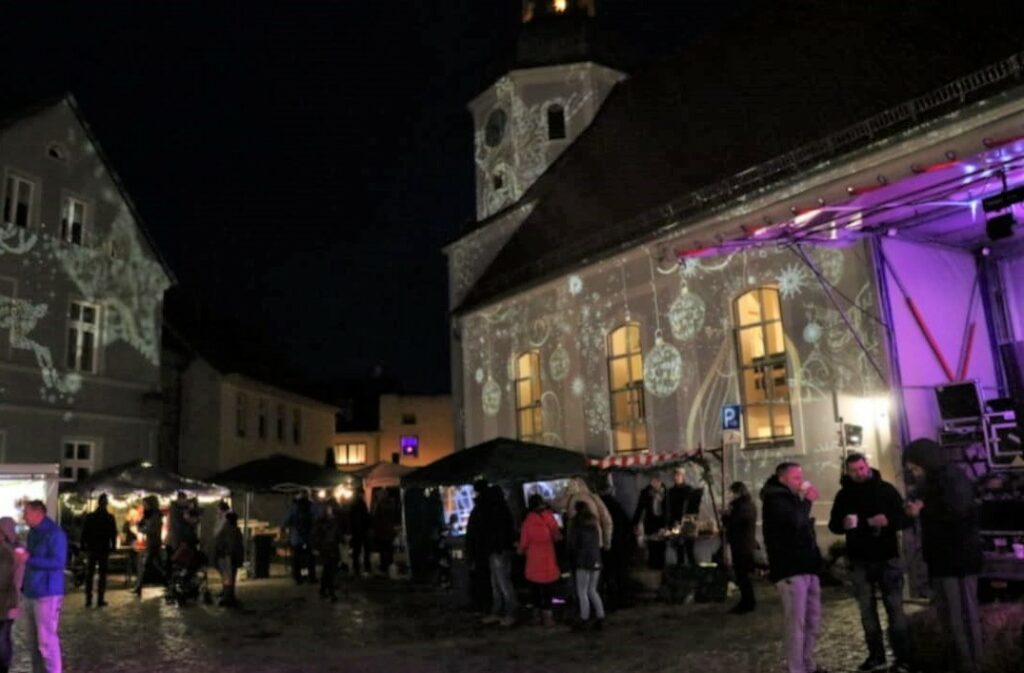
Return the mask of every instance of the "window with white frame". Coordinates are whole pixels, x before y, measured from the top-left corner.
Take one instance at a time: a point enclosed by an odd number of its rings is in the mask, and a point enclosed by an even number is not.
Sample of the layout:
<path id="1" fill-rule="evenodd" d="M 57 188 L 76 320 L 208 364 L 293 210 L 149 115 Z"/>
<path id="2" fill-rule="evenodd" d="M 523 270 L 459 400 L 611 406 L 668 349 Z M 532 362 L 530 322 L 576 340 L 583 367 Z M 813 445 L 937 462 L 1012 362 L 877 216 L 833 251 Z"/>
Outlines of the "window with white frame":
<path id="1" fill-rule="evenodd" d="M 336 465 L 352 465 L 365 464 L 367 459 L 366 454 L 367 447 L 366 443 L 342 443 L 335 445 L 335 461 Z"/>
<path id="2" fill-rule="evenodd" d="M 97 367 L 100 327 L 100 309 L 98 305 L 85 302 L 72 301 L 69 307 L 68 326 L 68 337 L 66 357 L 66 364 L 69 369 L 76 371 L 94 373 Z"/>
<path id="3" fill-rule="evenodd" d="M 95 443 L 91 441 L 76 440 L 72 439 L 63 441 L 63 446 L 60 463 L 61 467 L 61 478 L 66 479 L 78 480 L 88 476 L 95 470 L 96 450 Z"/>
<path id="4" fill-rule="evenodd" d="M 72 244 L 84 245 L 85 224 L 86 204 L 82 201 L 70 196 L 64 196 L 61 219 L 61 239 Z"/>
<path id="5" fill-rule="evenodd" d="M 532 442 L 538 442 L 542 440 L 544 431 L 543 422 L 541 373 L 540 368 L 540 356 L 538 351 L 529 351 L 519 355 L 516 361 L 516 372 L 515 386 L 518 438 L 523 441 Z"/>
<path id="6" fill-rule="evenodd" d="M 767 444 L 792 441 L 793 428 L 782 315 L 778 288 L 763 286 L 748 291 L 734 301 L 738 367 L 743 408 L 744 431 L 748 444 Z"/>
<path id="7" fill-rule="evenodd" d="M 24 228 L 29 226 L 31 221 L 34 185 L 33 183 L 19 176 L 9 174 L 6 176 L 3 209 L 4 223 Z"/>
<path id="8" fill-rule="evenodd" d="M 301 410 L 298 408 L 294 408 L 292 416 L 292 440 L 295 445 L 299 445 L 301 442 L 302 436 L 301 432 L 302 420 Z"/>
<path id="9" fill-rule="evenodd" d="M 285 405 L 281 404 L 277 405 L 276 430 L 276 434 L 278 442 L 285 442 L 285 437 L 286 415 Z"/>
<path id="10" fill-rule="evenodd" d="M 239 391 L 236 395 L 236 435 L 239 437 L 245 437 L 247 428 L 246 418 L 247 414 L 247 395 Z"/>
<path id="11" fill-rule="evenodd" d="M 260 398 L 258 402 L 258 437 L 264 441 L 267 437 L 268 413 L 268 405 L 266 399 Z"/>
<path id="12" fill-rule="evenodd" d="M 639 323 L 629 322 L 612 331 L 607 338 L 608 354 L 608 365 L 611 424 L 614 447 L 617 452 L 639 451 L 648 449 L 645 417 L 644 370 Z"/>

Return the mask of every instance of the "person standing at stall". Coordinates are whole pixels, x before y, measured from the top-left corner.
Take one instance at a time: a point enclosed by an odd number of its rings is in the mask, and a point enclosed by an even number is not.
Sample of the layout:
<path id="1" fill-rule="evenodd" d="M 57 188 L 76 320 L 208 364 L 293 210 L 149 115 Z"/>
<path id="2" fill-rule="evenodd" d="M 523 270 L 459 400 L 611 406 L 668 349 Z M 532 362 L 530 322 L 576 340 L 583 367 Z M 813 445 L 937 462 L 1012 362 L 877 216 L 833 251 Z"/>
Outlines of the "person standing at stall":
<path id="1" fill-rule="evenodd" d="M 4 516 L 0 521 L 0 612 L 0 673 L 7 673 L 10 669 L 13 653 L 12 633 L 14 622 L 20 615 L 20 593 L 28 554 L 18 539 L 13 518 Z"/>
<path id="2" fill-rule="evenodd" d="M 485 564 L 489 574 L 491 593 L 491 613 L 481 618 L 484 624 L 500 623 L 503 627 L 515 625 L 518 606 L 515 589 L 511 577 L 512 558 L 516 540 L 515 526 L 501 487 L 481 480 L 474 484 L 478 494 L 467 525 L 466 544 L 468 554 L 475 564 Z"/>
<path id="3" fill-rule="evenodd" d="M 288 532 L 293 580 L 298 585 L 303 583 L 302 569 L 307 568 L 307 575 L 306 580 L 310 583 L 316 583 L 315 556 L 311 543 L 313 520 L 312 506 L 308 493 L 301 491 L 295 497 L 284 522 L 283 526 Z"/>
<path id="4" fill-rule="evenodd" d="M 313 542 L 322 564 L 319 594 L 321 598 L 327 598 L 332 602 L 337 602 L 335 583 L 336 574 L 340 559 L 339 546 L 341 542 L 339 519 L 336 503 L 332 502 L 326 502 L 320 507 L 320 511 L 313 530 Z"/>
<path id="5" fill-rule="evenodd" d="M 222 586 L 223 590 L 219 605 L 223 607 L 238 607 L 238 602 L 235 592 L 237 570 L 241 567 L 244 561 L 244 540 L 238 524 L 238 515 L 234 512 L 227 512 L 224 523 L 214 539 L 215 561 L 222 579 Z"/>
<path id="6" fill-rule="evenodd" d="M 958 465 L 949 463 L 943 450 L 936 442 L 923 438 L 912 441 L 904 450 L 903 461 L 914 482 L 915 492 L 905 505 L 906 514 L 921 521 L 921 544 L 939 614 L 952 640 L 956 657 L 954 662 L 957 673 L 977 673 L 980 669 L 983 642 L 977 598 L 977 579 L 982 567 L 983 557 L 973 485 Z"/>
<path id="7" fill-rule="evenodd" d="M 696 489 L 688 484 L 685 468 L 679 466 L 674 470 L 672 487 L 668 489 L 667 498 L 668 526 L 673 527 L 678 526 L 682 527 L 683 520 L 686 515 L 698 513 L 694 511 L 699 507 L 699 500 L 703 493 L 701 489 Z M 678 564 L 696 568 L 697 564 L 695 556 L 695 530 L 683 530 L 677 544 L 678 556 Z"/>
<path id="8" fill-rule="evenodd" d="M 85 607 L 91 607 L 93 596 L 93 578 L 99 572 L 96 584 L 97 608 L 108 605 L 104 599 L 107 580 L 109 554 L 116 548 L 117 530 L 115 519 L 107 510 L 108 500 L 106 493 L 98 497 L 96 509 L 85 517 L 81 538 L 81 543 L 87 554 L 87 560 L 85 582 Z"/>
<path id="9" fill-rule="evenodd" d="M 598 493 L 612 520 L 612 536 L 610 548 L 602 552 L 603 571 L 601 575 L 603 593 L 606 609 L 612 611 L 625 607 L 629 604 L 628 587 L 629 565 L 635 551 L 636 541 L 631 529 L 629 516 L 621 504 L 613 494 L 610 480 L 606 479 L 599 486 Z"/>
<path id="10" fill-rule="evenodd" d="M 633 517 L 633 524 L 638 536 L 645 536 L 648 553 L 647 558 L 647 568 L 659 570 L 664 569 L 665 563 L 666 542 L 656 536 L 667 526 L 666 490 L 664 484 L 658 476 L 652 476 L 648 486 L 641 491 L 637 507 Z"/>
<path id="11" fill-rule="evenodd" d="M 579 500 L 574 504 L 574 515 L 568 528 L 567 545 L 570 557 L 573 561 L 575 585 L 579 606 L 579 621 L 576 629 L 590 628 L 601 631 L 605 617 L 604 605 L 598 590 L 601 571 L 601 531 L 596 518 L 586 502 Z M 594 621 L 590 622 L 592 608 L 594 613 Z"/>
<path id="12" fill-rule="evenodd" d="M 757 544 L 755 539 L 756 523 L 756 508 L 747 486 L 742 482 L 737 481 L 730 484 L 729 491 L 733 497 L 722 516 L 731 555 L 733 572 L 736 584 L 740 591 L 740 602 L 729 611 L 733 614 L 744 614 L 754 611 L 756 603 L 751 576 L 754 570 L 754 556 Z"/>
<path id="13" fill-rule="evenodd" d="M 371 515 L 374 544 L 379 554 L 380 572 L 387 577 L 394 558 L 394 545 L 397 533 L 397 529 L 401 523 L 401 516 L 399 506 L 397 502 L 397 495 L 393 495 L 388 489 L 380 489 L 377 501 Z"/>
<path id="14" fill-rule="evenodd" d="M 167 577 L 160 561 L 162 548 L 161 540 L 162 532 L 162 518 L 157 497 L 150 495 L 143 500 L 143 513 L 142 518 L 138 525 L 139 532 L 144 536 L 144 548 L 139 558 L 138 573 L 133 591 L 136 596 L 141 595 L 147 572 L 151 570 L 162 576 L 166 582 Z"/>
<path id="15" fill-rule="evenodd" d="M 370 570 L 370 558 L 371 552 L 369 540 L 371 525 L 371 515 L 365 500 L 365 491 L 361 486 L 354 490 L 353 498 L 349 513 L 350 543 L 353 567 L 353 575 L 357 577 L 369 574 Z M 362 560 L 362 567 L 359 561 Z"/>
<path id="16" fill-rule="evenodd" d="M 794 462 L 784 462 L 777 467 L 774 475 L 767 480 L 761 492 L 764 541 L 769 563 L 769 577 L 779 591 L 784 614 L 784 647 L 789 673 L 817 673 L 814 655 L 821 619 L 820 585 L 817 573 L 821 565 L 821 558 L 810 513 L 813 502 L 819 498 L 819 491 L 804 478 L 801 465 Z"/>
<path id="17" fill-rule="evenodd" d="M 62 660 L 58 629 L 64 594 L 64 571 L 67 560 L 67 539 L 65 533 L 47 514 L 46 506 L 42 501 L 34 500 L 25 505 L 24 518 L 30 529 L 27 542 L 28 554 L 22 590 L 27 621 L 27 628 L 32 655 L 33 673 L 62 673 Z"/>
<path id="18" fill-rule="evenodd" d="M 549 627 L 554 626 L 554 618 L 552 608 L 552 591 L 554 584 L 561 577 L 556 554 L 555 543 L 561 540 L 561 532 L 557 521 L 549 506 L 539 494 L 534 493 L 528 498 L 528 511 L 521 529 L 518 551 L 526 557 L 525 576 L 530 583 L 533 591 L 534 613 L 534 621 Z"/>

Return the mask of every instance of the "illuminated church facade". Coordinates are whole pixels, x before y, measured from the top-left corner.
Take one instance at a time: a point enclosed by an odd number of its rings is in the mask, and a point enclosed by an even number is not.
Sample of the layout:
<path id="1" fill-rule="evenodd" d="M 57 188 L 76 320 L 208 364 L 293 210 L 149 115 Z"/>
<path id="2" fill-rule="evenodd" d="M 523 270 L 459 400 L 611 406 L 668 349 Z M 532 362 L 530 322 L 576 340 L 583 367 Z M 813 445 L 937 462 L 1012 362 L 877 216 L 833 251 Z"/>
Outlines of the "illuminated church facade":
<path id="1" fill-rule="evenodd" d="M 61 463 L 61 476 L 72 481 L 103 467 L 136 459 L 156 460 L 161 409 L 160 350 L 163 295 L 174 279 L 143 227 L 131 201 L 84 120 L 74 99 L 69 95 L 6 119 L 0 128 L 0 167 L 3 171 L 2 216 L 0 223 L 0 463 Z"/>
<path id="2" fill-rule="evenodd" d="M 935 387 L 975 379 L 985 398 L 1024 399 L 1024 242 L 1021 203 L 993 204 L 985 200 L 1024 185 L 1024 89 L 1019 78 L 1024 44 L 1018 35 L 986 36 L 972 55 L 935 56 L 951 35 L 970 42 L 997 22 L 929 17 L 913 8 L 883 16 L 793 1 L 743 17 L 672 58 L 632 77 L 591 61 L 566 59 L 515 69 L 470 103 L 475 133 L 478 221 L 447 247 L 457 446 L 471 446 L 502 436 L 581 451 L 593 459 L 726 446 L 725 475 L 758 488 L 778 462 L 798 460 L 823 493 L 814 515 L 825 522 L 847 449 L 861 450 L 890 481 L 899 477 L 899 447 L 911 438 L 941 434 Z M 594 3 L 526 3 L 524 36 L 539 22 L 594 20 Z M 807 39 L 808 23 L 846 27 L 825 39 Z M 723 410 L 739 406 L 739 430 L 723 429 Z M 1004 468 L 1024 467 L 1018 450 L 1004 446 Z"/>

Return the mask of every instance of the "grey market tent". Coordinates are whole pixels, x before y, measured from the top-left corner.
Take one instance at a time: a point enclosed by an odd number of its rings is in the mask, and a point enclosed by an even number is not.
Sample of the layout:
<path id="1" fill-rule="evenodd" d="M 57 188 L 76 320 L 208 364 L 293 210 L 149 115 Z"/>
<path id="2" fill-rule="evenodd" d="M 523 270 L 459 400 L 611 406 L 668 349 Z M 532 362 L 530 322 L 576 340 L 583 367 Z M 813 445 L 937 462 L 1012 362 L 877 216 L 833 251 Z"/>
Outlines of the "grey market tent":
<path id="1" fill-rule="evenodd" d="M 229 490 L 215 483 L 209 483 L 185 477 L 155 465 L 147 461 L 138 460 L 113 466 L 96 472 L 75 484 L 75 490 L 84 497 L 92 497 L 101 493 L 105 493 L 116 496 L 124 496 L 136 494 L 153 494 L 169 497 L 182 490 L 191 496 L 215 498 L 229 496 Z"/>
<path id="2" fill-rule="evenodd" d="M 468 484 L 481 477 L 493 483 L 506 482 L 524 482 L 563 478 L 584 475 L 588 469 L 586 457 L 581 453 L 543 445 L 524 442 L 507 438 L 498 438 L 454 453 L 438 460 L 403 477 L 401 483 L 404 488 Z"/>
<path id="3" fill-rule="evenodd" d="M 235 490 L 254 492 L 279 492 L 306 489 L 332 488 L 342 483 L 346 475 L 333 468 L 280 454 L 276 454 L 269 457 L 255 460 L 233 467 L 210 478 L 214 481 L 224 484 Z"/>

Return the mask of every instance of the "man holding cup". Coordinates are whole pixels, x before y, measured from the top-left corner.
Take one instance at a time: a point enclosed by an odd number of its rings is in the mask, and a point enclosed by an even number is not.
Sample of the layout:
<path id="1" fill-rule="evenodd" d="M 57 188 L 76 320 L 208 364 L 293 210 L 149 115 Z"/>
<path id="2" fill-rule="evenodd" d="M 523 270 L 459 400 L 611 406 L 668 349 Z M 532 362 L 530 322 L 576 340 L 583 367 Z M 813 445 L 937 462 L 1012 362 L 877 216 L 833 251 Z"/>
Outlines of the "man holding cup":
<path id="1" fill-rule="evenodd" d="M 909 631 L 902 605 L 903 569 L 900 562 L 897 532 L 910 525 L 911 521 L 905 514 L 903 501 L 895 487 L 882 479 L 880 473 L 872 468 L 863 454 L 852 452 L 845 458 L 845 473 L 831 510 L 829 529 L 835 534 L 845 534 L 847 556 L 851 564 L 851 577 L 854 595 L 858 602 L 868 653 L 867 659 L 858 667 L 858 671 L 872 671 L 886 667 L 886 657 L 881 626 L 878 617 L 875 590 L 880 592 L 889 622 L 889 639 L 896 662 L 893 671 L 908 671 L 911 659 Z"/>
<path id="2" fill-rule="evenodd" d="M 769 563 L 769 577 L 778 589 L 783 604 L 785 629 L 785 649 L 789 673 L 821 673 L 814 661 L 814 651 L 821 621 L 820 586 L 817 574 L 821 564 L 821 558 L 816 539 L 813 520 L 810 515 L 812 503 L 819 498 L 819 491 L 809 482 L 804 479 L 801 465 L 794 462 L 784 462 L 776 468 L 775 475 L 768 479 L 761 491 L 764 540 Z"/>

